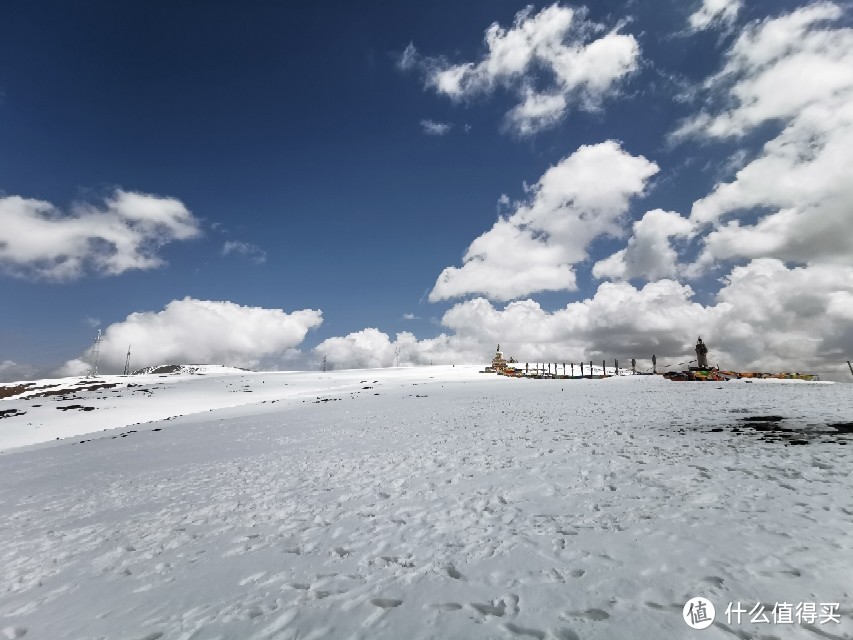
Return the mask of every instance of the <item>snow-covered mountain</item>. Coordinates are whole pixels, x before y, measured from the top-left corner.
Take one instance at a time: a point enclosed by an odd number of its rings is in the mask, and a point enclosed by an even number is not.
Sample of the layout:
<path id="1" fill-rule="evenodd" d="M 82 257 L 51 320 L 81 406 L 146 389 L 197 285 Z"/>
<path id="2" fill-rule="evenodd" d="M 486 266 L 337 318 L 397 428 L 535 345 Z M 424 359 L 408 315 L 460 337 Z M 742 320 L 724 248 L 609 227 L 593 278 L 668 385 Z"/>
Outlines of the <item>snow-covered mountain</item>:
<path id="1" fill-rule="evenodd" d="M 652 376 L 583 380 L 526 380 L 479 374 L 476 367 L 434 367 L 415 369 L 262 373 L 217 371 L 41 381 L 0 401 L 0 504 L 0 637 L 145 639 L 496 638 L 582 639 L 591 638 L 780 638 L 853 637 L 853 538 L 853 481 L 851 477 L 853 386 L 797 382 L 674 383 Z M 817 614 L 790 624 L 737 621 L 725 613 L 729 602 L 750 609 L 763 603 L 769 621 L 773 604 L 815 605 Z M 716 606 L 716 621 L 703 632 L 692 631 L 682 618 L 682 606 L 693 596 L 705 596 Z M 821 611 L 836 611 L 839 621 L 822 620 Z"/>

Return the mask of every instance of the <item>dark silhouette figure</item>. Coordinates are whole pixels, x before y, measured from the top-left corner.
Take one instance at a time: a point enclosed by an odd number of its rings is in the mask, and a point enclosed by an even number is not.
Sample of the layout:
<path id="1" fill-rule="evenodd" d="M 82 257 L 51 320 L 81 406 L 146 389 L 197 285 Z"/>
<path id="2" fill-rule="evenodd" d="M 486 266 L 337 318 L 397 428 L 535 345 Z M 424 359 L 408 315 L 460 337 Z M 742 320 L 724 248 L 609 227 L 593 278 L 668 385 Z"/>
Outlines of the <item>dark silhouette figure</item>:
<path id="1" fill-rule="evenodd" d="M 708 349 L 704 342 L 702 340 L 699 336 L 695 349 L 697 357 L 697 368 L 702 369 L 708 369 L 707 359 Z"/>

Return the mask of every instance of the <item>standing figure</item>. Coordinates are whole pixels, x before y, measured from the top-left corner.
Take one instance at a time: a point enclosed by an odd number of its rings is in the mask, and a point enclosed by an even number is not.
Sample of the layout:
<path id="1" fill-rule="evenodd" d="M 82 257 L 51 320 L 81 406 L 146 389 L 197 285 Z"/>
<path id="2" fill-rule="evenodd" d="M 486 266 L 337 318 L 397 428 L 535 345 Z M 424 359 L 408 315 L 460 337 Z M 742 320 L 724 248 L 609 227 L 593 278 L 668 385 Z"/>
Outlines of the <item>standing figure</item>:
<path id="1" fill-rule="evenodd" d="M 697 357 L 697 367 L 700 369 L 708 369 L 707 358 L 708 348 L 699 336 L 695 349 Z"/>

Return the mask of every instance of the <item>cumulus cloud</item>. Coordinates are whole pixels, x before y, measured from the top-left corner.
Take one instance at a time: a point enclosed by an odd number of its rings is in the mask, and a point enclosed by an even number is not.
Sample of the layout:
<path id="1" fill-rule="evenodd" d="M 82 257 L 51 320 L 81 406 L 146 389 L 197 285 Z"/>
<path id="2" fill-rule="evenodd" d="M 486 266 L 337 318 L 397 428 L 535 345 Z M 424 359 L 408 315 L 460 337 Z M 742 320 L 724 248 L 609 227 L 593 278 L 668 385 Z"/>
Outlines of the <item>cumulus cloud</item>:
<path id="1" fill-rule="evenodd" d="M 681 367 L 692 358 L 695 340 L 700 334 L 711 347 L 711 363 L 737 370 L 817 372 L 827 379 L 842 373 L 840 366 L 848 357 L 853 344 L 853 268 L 823 265 L 788 268 L 781 260 L 763 258 L 732 269 L 715 298 L 706 306 L 695 300 L 692 287 L 668 278 L 636 287 L 626 282 L 603 282 L 593 296 L 550 312 L 533 300 L 514 301 L 500 308 L 482 297 L 461 302 L 446 311 L 440 322 L 446 331 L 434 339 L 420 340 L 405 331 L 394 338 L 374 328 L 326 340 L 315 348 L 315 357 L 327 356 L 329 362 L 340 368 L 436 363 L 486 363 L 498 342 L 505 354 L 514 356 L 519 362 L 583 362 L 619 359 L 625 365 L 634 357 L 646 367 L 652 354 L 657 355 L 661 369 L 670 364 Z"/>
<path id="2" fill-rule="evenodd" d="M 730 26 L 735 20 L 742 6 L 742 0 L 702 0 L 702 4 L 697 11 L 690 15 L 688 20 L 690 29 L 695 32 L 708 29 L 715 26 Z"/>
<path id="3" fill-rule="evenodd" d="M 453 125 L 446 123 L 438 122 L 428 119 L 424 119 L 419 122 L 425 135 L 436 136 L 443 136 L 449 133 Z"/>
<path id="4" fill-rule="evenodd" d="M 266 361 L 284 357 L 302 342 L 309 330 L 322 324 L 322 311 L 307 309 L 287 313 L 282 310 L 243 306 L 227 301 L 205 301 L 187 297 L 169 303 L 163 310 L 132 313 L 123 321 L 111 325 L 104 331 L 100 346 L 100 370 L 118 372 L 123 369 L 128 345 L 132 348 L 131 360 L 133 368 L 164 364 L 219 364 L 249 368 L 257 367 Z M 83 375 L 90 366 L 85 356 L 66 363 L 59 371 L 59 375 Z"/>
<path id="5" fill-rule="evenodd" d="M 163 245 L 176 240 L 186 240 L 200 235 L 199 222 L 179 200 L 146 194 L 118 190 L 100 206 L 78 202 L 66 214 L 47 202 L 14 196 L 0 198 L 0 269 L 14 276 L 61 281 L 79 278 L 88 272 L 109 275 L 117 275 L 132 269 L 152 269 L 165 264 L 157 252 Z"/>
<path id="6" fill-rule="evenodd" d="M 677 213 L 657 209 L 645 213 L 642 219 L 633 223 L 633 234 L 626 247 L 607 258 L 598 262 L 593 266 L 592 273 L 595 278 L 626 279 L 640 278 L 650 281 L 668 277 L 673 278 L 679 275 L 678 255 L 672 244 L 672 238 L 688 238 L 693 235 L 695 224 Z"/>
<path id="7" fill-rule="evenodd" d="M 265 263 L 267 256 L 265 251 L 256 245 L 250 243 L 239 241 L 226 241 L 223 246 L 222 251 L 222 256 L 234 255 L 238 255 L 246 258 L 257 264 Z"/>
<path id="8" fill-rule="evenodd" d="M 550 314 L 533 301 L 514 302 L 499 310 L 483 299 L 461 303 L 444 314 L 443 323 L 461 337 L 480 336 L 485 347 L 498 340 L 506 350 L 524 358 L 559 359 L 648 357 L 651 352 L 668 359 L 690 356 L 697 334 L 714 347 L 714 364 L 740 369 L 822 371 L 838 366 L 853 344 L 853 329 L 849 323 L 853 308 L 853 268 L 824 265 L 789 268 L 780 260 L 763 258 L 732 269 L 712 304 L 705 306 L 694 300 L 692 287 L 667 279 L 636 288 L 625 282 L 603 282 L 592 298 L 570 304 Z"/>
<path id="9" fill-rule="evenodd" d="M 436 338 L 419 340 L 410 332 L 397 333 L 394 340 L 387 334 L 375 328 L 368 328 L 340 337 L 333 337 L 322 342 L 312 350 L 318 360 L 325 357 L 328 365 L 340 369 L 440 364 L 470 363 L 482 361 L 482 350 L 476 342 L 470 340 L 467 345 L 459 338 L 442 334 Z"/>
<path id="10" fill-rule="evenodd" d="M 844 13 L 834 3 L 818 2 L 783 16 L 748 25 L 731 47 L 722 70 L 705 83 L 709 100 L 723 103 L 717 110 L 707 110 L 684 122 L 672 136 L 677 140 L 692 138 L 739 140 L 771 122 L 781 130 L 739 171 L 731 182 L 718 184 L 710 194 L 694 203 L 690 220 L 709 228 L 703 253 L 691 270 L 695 276 L 721 260 L 774 257 L 797 263 L 831 262 L 850 264 L 853 259 L 853 234 L 838 231 L 853 228 L 853 146 L 853 30 L 834 26 Z"/>
<path id="11" fill-rule="evenodd" d="M 789 268 L 780 260 L 764 258 L 736 268 L 724 279 L 724 286 L 717 295 L 720 318 L 717 335 L 722 348 L 737 356 L 737 361 L 750 365 L 755 364 L 769 370 L 789 370 L 793 366 L 806 370 L 825 371 L 835 369 L 848 359 L 853 345 L 853 268 L 834 265 L 814 265 Z"/>
<path id="12" fill-rule="evenodd" d="M 430 302 L 480 293 L 493 300 L 509 300 L 540 291 L 575 290 L 576 280 L 573 265 L 586 259 L 589 242 L 602 235 L 620 236 L 622 219 L 632 197 L 643 193 L 648 179 L 658 171 L 657 165 L 641 156 L 633 156 L 623 150 L 617 142 L 610 141 L 596 145 L 584 146 L 546 171 L 537 183 L 528 189 L 529 197 L 517 205 L 513 213 L 498 220 L 491 229 L 473 241 L 464 255 L 462 267 L 448 267 L 443 270 L 429 296 Z"/>
<path id="13" fill-rule="evenodd" d="M 507 115 L 506 124 L 519 135 L 529 135 L 556 124 L 573 105 L 586 110 L 594 110 L 638 66 L 639 46 L 634 36 L 619 33 L 618 28 L 609 31 L 602 25 L 588 21 L 584 10 L 554 4 L 535 14 L 531 5 L 517 14 L 511 28 L 504 28 L 495 22 L 485 32 L 486 52 L 480 61 L 451 64 L 444 59 L 420 56 L 411 43 L 397 61 L 401 69 L 421 68 L 425 73 L 427 86 L 455 100 L 491 93 L 500 86 L 519 94 L 522 102 Z M 533 88 L 537 78 L 541 87 Z"/>

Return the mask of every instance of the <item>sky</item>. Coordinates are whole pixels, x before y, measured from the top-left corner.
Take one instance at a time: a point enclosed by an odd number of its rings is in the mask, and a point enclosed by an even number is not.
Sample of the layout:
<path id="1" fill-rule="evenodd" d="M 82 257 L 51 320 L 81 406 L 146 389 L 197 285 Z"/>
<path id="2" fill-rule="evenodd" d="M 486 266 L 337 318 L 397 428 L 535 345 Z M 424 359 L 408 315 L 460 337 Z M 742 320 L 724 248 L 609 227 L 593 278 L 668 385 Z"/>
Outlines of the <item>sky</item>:
<path id="1" fill-rule="evenodd" d="M 0 11 L 0 272 L 0 380 L 87 373 L 96 332 L 101 330 L 100 371 L 122 372 L 129 346 L 132 369 L 159 363 L 214 363 L 260 369 L 337 368 L 488 362 L 497 345 L 521 362 L 636 361 L 674 367 L 690 360 L 698 335 L 708 344 L 710 363 L 731 369 L 814 372 L 826 379 L 850 379 L 845 361 L 853 356 L 853 11 L 842 2 L 712 0 L 530 4 L 500 0 L 480 2 L 385 3 L 373 0 L 359 3 L 203 3 L 6 2 Z"/>

